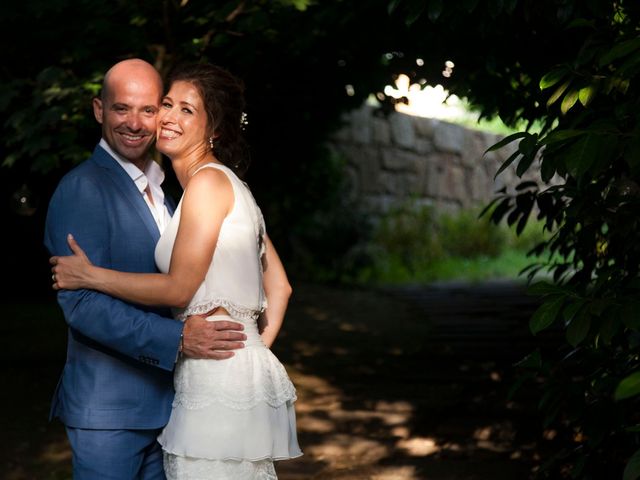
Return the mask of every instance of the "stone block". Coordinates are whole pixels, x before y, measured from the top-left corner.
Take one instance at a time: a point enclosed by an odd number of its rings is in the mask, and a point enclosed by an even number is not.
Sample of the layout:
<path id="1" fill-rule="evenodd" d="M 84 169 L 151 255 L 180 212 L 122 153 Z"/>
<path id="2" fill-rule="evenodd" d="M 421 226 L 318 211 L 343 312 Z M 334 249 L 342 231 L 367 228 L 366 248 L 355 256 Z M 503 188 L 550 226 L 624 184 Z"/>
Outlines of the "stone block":
<path id="1" fill-rule="evenodd" d="M 434 146 L 432 141 L 428 139 L 417 137 L 415 144 L 415 152 L 421 155 L 425 155 L 430 153 L 434 151 Z"/>
<path id="2" fill-rule="evenodd" d="M 370 144 L 372 141 L 372 118 L 370 109 L 366 108 L 361 108 L 351 113 L 351 135 L 354 142 L 358 144 Z"/>
<path id="3" fill-rule="evenodd" d="M 413 123 L 410 116 L 405 114 L 395 112 L 388 116 L 392 140 L 394 144 L 402 148 L 409 149 L 414 148 L 415 142 L 415 133 L 413 127 Z"/>
<path id="4" fill-rule="evenodd" d="M 414 130 L 417 136 L 425 139 L 432 140 L 434 136 L 434 132 L 437 124 L 440 123 L 436 119 L 420 117 L 411 117 L 414 125 Z"/>
<path id="5" fill-rule="evenodd" d="M 456 153 L 461 154 L 463 151 L 465 143 L 465 129 L 461 126 L 443 122 L 439 122 L 436 127 L 434 134 L 434 143 L 437 151 Z"/>
<path id="6" fill-rule="evenodd" d="M 387 149 L 382 150 L 382 164 L 385 169 L 397 171 L 407 171 L 416 173 L 420 171 L 421 165 L 424 161 L 424 157 L 415 153 L 396 149 L 387 148 Z"/>
<path id="7" fill-rule="evenodd" d="M 388 123 L 385 119 L 381 118 L 373 117 L 372 122 L 373 134 L 372 132 L 373 139 L 373 143 L 384 146 L 389 146 L 392 144 L 390 127 Z"/>
<path id="8" fill-rule="evenodd" d="M 482 132 L 478 131 L 468 130 L 464 137 L 464 146 L 461 158 L 462 164 L 466 167 L 472 168 L 483 161 L 483 155 L 488 147 L 486 137 Z"/>

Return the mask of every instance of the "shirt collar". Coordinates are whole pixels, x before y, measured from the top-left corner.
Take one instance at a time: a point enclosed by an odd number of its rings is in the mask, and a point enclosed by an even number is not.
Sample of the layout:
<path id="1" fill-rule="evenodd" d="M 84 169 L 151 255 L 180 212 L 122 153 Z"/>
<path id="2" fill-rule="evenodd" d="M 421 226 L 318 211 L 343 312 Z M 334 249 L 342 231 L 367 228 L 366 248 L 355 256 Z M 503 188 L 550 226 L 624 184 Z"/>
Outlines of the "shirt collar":
<path id="1" fill-rule="evenodd" d="M 150 157 L 147 162 L 143 173 L 138 167 L 115 152 L 108 144 L 103 137 L 100 141 L 100 146 L 106 150 L 121 166 L 134 182 L 141 193 L 145 191 L 149 183 L 153 186 L 159 187 L 165 179 L 165 174 L 161 167 L 154 161 Z"/>

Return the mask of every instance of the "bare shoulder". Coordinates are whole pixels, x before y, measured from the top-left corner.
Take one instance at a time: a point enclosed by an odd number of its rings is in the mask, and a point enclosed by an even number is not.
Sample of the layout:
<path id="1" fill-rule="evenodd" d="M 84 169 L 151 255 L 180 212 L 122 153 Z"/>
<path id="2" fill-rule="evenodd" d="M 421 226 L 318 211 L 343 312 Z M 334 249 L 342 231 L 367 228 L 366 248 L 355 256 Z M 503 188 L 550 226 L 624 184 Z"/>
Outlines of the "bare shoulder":
<path id="1" fill-rule="evenodd" d="M 200 203 L 201 202 L 215 201 L 217 205 L 221 206 L 230 204 L 233 200 L 233 188 L 231 182 L 226 173 L 219 169 L 215 168 L 202 168 L 191 177 L 184 192 L 184 203 L 190 203 L 193 201 Z"/>

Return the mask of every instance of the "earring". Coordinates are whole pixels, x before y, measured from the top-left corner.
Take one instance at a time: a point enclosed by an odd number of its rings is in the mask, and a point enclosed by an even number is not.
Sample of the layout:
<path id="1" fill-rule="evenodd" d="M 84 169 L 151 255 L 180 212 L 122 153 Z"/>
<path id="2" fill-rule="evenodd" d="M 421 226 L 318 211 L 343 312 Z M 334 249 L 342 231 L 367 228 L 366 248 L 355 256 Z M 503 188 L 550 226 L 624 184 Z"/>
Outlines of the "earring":
<path id="1" fill-rule="evenodd" d="M 212 151 L 214 148 L 214 141 L 213 137 L 209 137 L 209 144 Z"/>

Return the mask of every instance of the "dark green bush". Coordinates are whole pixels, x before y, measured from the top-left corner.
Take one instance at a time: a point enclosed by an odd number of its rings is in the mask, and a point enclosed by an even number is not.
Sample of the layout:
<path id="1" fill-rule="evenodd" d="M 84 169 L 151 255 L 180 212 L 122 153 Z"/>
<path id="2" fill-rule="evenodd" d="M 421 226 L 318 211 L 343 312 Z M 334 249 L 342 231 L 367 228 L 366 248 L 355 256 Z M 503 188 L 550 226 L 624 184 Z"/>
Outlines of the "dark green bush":
<path id="1" fill-rule="evenodd" d="M 444 214 L 439 217 L 438 221 L 440 233 L 439 237 L 444 250 L 448 255 L 469 258 L 473 258 L 481 256 L 495 257 L 501 253 L 507 245 L 508 233 L 504 228 L 497 227 L 486 218 L 478 218 L 479 211 L 471 209 L 461 211 L 455 214 Z"/>

